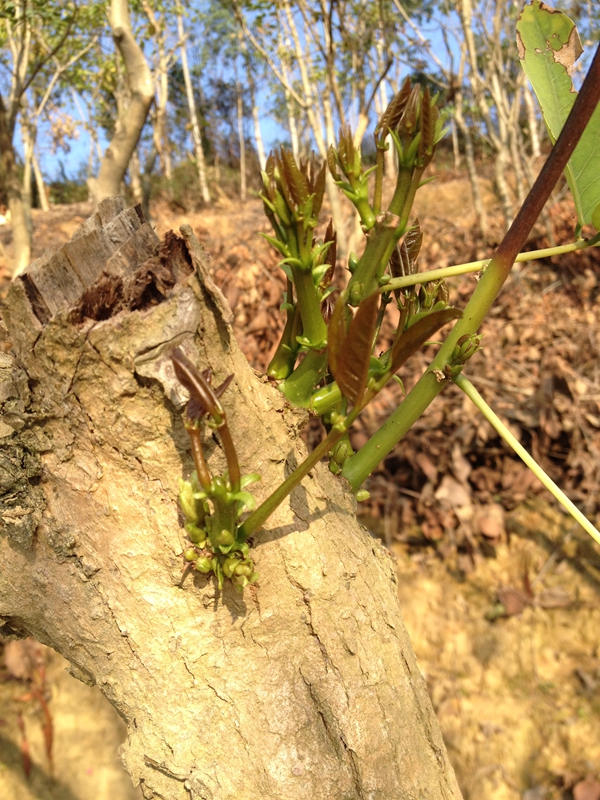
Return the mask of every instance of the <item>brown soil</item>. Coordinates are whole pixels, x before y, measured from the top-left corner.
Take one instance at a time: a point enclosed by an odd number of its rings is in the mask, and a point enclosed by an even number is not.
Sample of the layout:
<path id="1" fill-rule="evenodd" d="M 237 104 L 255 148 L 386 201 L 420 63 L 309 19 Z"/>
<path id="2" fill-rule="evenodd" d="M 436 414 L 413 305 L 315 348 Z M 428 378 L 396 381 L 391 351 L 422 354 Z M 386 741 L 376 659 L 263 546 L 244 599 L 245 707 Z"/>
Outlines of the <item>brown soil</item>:
<path id="1" fill-rule="evenodd" d="M 364 523 L 387 543 L 398 559 L 399 591 L 406 622 L 466 799 L 600 800 L 600 549 L 566 517 L 458 391 L 451 390 L 438 399 L 368 482 L 372 499 L 360 509 Z M 516 267 L 484 328 L 485 350 L 469 363 L 469 376 L 522 442 L 598 526 L 600 522 L 598 499 L 600 480 L 600 251 L 594 250 Z M 97 692 L 70 679 L 51 655 L 45 689 L 56 732 L 54 746 L 55 778 L 41 779 L 48 774 L 39 702 L 26 702 L 24 716 L 33 765 L 28 783 L 23 776 L 22 738 L 17 725 L 18 696 L 31 690 L 31 680 L 20 681 L 6 669 L 0 678 L 0 796 L 10 798 L 104 798 L 137 796 L 124 773 L 116 773 L 111 756 L 124 733 L 121 722 Z M 227 205 L 181 216 L 160 203 L 153 210 L 158 234 L 189 222 L 211 254 L 214 274 L 235 312 L 235 329 L 246 355 L 257 369 L 264 370 L 281 329 L 279 306 L 284 286 L 275 255 L 255 232 L 268 230 L 258 200 L 241 206 Z M 420 270 L 487 257 L 502 231 L 497 221 L 485 242 L 477 233 L 468 184 L 464 179 L 450 178 L 422 188 L 417 211 L 426 236 Z M 86 204 L 34 213 L 34 257 L 66 240 L 92 209 Z M 352 435 L 358 447 L 403 397 L 399 386 L 383 392 Z M 567 200 L 549 210 L 558 243 L 571 240 L 574 214 Z M 432 348 L 414 357 L 400 376 L 409 390 L 434 353 Z M 462 277 L 450 287 L 452 301 L 463 307 L 474 285 L 474 277 Z M 540 227 L 529 249 L 547 246 L 544 226 Z M 10 230 L 0 228 L 0 239 L 10 257 Z M 90 737 L 96 720 L 101 733 L 87 745 L 81 731 Z M 306 434 L 311 442 L 321 434 L 317 424 Z M 491 187 L 485 188 L 493 220 Z M 61 705 L 61 698 L 71 696 L 72 704 Z"/>

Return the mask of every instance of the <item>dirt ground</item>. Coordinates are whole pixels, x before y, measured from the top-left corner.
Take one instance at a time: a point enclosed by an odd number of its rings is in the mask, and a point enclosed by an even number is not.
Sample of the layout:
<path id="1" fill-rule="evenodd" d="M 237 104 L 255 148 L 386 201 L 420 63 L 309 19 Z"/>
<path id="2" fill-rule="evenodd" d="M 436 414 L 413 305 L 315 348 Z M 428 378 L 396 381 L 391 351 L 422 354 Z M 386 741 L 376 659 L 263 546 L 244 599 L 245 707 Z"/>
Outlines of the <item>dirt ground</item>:
<path id="1" fill-rule="evenodd" d="M 360 509 L 363 522 L 397 557 L 400 595 L 405 620 L 466 800 L 600 800 L 600 550 L 555 504 L 456 389 L 439 398 L 369 481 L 371 500 Z M 529 263 L 515 269 L 485 326 L 484 351 L 469 364 L 469 376 L 521 441 L 598 526 L 600 522 L 600 250 Z M 45 651 L 27 675 L 19 678 L 6 656 L 0 672 L 0 797 L 9 800 L 139 798 L 115 757 L 116 746 L 125 736 L 123 723 L 99 693 L 69 677 L 59 656 Z M 275 256 L 255 232 L 269 230 L 257 199 L 238 207 L 223 200 L 218 207 L 183 215 L 163 202 L 152 208 L 158 234 L 189 222 L 212 256 L 213 271 L 234 310 L 236 335 L 253 366 L 264 371 L 281 325 L 278 308 L 283 287 Z M 420 270 L 488 257 L 501 232 L 490 186 L 485 186 L 493 227 L 485 240 L 477 233 L 468 183 L 452 175 L 422 189 L 417 210 L 425 236 Z M 34 257 L 64 242 L 92 210 L 88 203 L 34 213 Z M 400 386 L 381 394 L 352 435 L 358 447 L 402 398 Z M 557 244 L 571 240 L 575 217 L 567 199 L 549 209 Z M 414 357 L 400 375 L 408 390 L 431 358 L 432 348 Z M 462 307 L 474 285 L 474 277 L 462 277 L 450 285 L 451 300 Z M 44 733 L 48 726 L 44 703 L 52 719 L 54 772 L 51 776 Z M 547 246 L 545 225 L 539 226 L 529 249 Z M 10 258 L 10 230 L 0 228 L 0 241 Z M 0 248 L 0 294 L 7 269 Z M 26 743 L 32 760 L 28 780 L 24 773 Z M 315 423 L 306 434 L 314 442 L 321 432 Z"/>

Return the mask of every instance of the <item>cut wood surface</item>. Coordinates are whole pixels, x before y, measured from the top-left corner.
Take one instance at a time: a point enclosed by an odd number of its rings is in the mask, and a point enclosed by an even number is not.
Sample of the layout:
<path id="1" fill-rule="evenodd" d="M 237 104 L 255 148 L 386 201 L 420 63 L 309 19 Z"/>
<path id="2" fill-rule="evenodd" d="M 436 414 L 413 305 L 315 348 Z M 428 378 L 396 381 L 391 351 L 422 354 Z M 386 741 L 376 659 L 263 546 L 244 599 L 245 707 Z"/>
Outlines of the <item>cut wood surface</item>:
<path id="1" fill-rule="evenodd" d="M 0 360 L 1 453 L 0 460 L 0 636 L 33 636 L 62 653 L 79 679 L 99 686 L 127 722 L 129 736 L 121 754 L 126 767 L 147 798 L 222 800 L 382 800 L 461 797 L 401 616 L 393 560 L 356 521 L 354 499 L 323 465 L 315 470 L 254 538 L 252 553 L 259 575 L 259 584 L 240 594 L 228 583 L 220 593 L 213 581 L 197 574 L 182 575 L 183 540 L 177 505 L 178 481 L 193 469 L 181 413 L 185 399 L 172 371 L 169 352 L 178 345 L 203 369 L 212 367 L 217 383 L 233 372 L 235 379 L 222 399 L 244 473 L 259 471 L 258 500 L 270 492 L 306 453 L 297 433 L 304 417 L 286 405 L 280 393 L 253 373 L 232 336 L 228 304 L 209 276 L 205 254 L 188 226 L 160 242 L 138 212 L 110 199 L 57 253 L 43 257 L 12 283 L 3 313 L 14 351 Z M 209 431 L 204 438 L 211 468 L 222 472 L 226 459 Z"/>

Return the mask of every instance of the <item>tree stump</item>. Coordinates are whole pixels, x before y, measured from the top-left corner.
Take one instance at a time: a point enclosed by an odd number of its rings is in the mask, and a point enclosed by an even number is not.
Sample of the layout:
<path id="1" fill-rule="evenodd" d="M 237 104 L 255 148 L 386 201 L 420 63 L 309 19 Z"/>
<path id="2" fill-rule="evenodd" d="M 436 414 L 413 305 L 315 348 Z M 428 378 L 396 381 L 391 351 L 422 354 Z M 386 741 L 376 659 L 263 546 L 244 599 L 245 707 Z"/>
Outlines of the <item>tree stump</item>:
<path id="1" fill-rule="evenodd" d="M 266 496 L 306 454 L 298 433 L 304 415 L 288 407 L 278 390 L 253 373 L 232 337 L 230 309 L 209 275 L 205 254 L 188 226 L 160 242 L 137 208 L 123 209 L 121 200 L 108 200 L 61 249 L 32 264 L 11 286 L 3 314 L 14 350 L 0 360 L 0 516 L 0 635 L 11 637 L 33 636 L 65 656 L 75 677 L 100 688 L 128 723 L 128 737 L 121 754 L 125 766 L 146 797 L 178 800 L 346 800 L 455 799 L 461 797 L 402 619 L 396 592 L 394 564 L 387 551 L 357 523 L 353 496 L 323 465 L 315 469 L 254 538 L 252 551 L 260 581 L 241 594 L 228 582 L 220 593 L 213 579 L 196 573 L 182 574 L 183 538 L 177 503 L 179 479 L 193 470 L 182 414 L 185 397 L 173 374 L 169 353 L 177 345 L 201 368 L 212 368 L 217 383 L 233 372 L 235 379 L 222 399 L 244 473 L 259 471 L 258 500 Z M 208 429 L 203 437 L 211 468 L 222 471 L 226 460 Z"/>

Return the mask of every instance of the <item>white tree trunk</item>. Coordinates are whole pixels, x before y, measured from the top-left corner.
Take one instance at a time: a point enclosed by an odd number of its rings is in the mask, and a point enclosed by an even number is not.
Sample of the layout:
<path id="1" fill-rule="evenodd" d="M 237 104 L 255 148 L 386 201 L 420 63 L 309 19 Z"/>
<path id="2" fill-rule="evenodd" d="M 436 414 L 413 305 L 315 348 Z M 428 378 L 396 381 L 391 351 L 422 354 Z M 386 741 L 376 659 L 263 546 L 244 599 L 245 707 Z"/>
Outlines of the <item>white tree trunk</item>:
<path id="1" fill-rule="evenodd" d="M 89 182 L 91 191 L 96 203 L 106 198 L 118 195 L 131 157 L 136 147 L 154 97 L 154 90 L 151 72 L 142 51 L 134 39 L 130 24 L 127 0 L 111 0 L 110 22 L 115 42 L 124 60 L 131 91 L 131 101 L 125 114 L 121 114 L 117 122 L 114 136 L 104 155 L 97 178 Z"/>
<path id="2" fill-rule="evenodd" d="M 177 18 L 178 26 L 178 33 L 181 43 L 180 52 L 191 125 L 195 159 L 202 199 L 205 204 L 209 204 L 211 200 L 210 193 L 207 180 L 205 159 L 202 144 L 202 139 L 197 114 L 188 62 L 186 43 L 184 32 L 183 21 L 181 14 L 178 14 Z"/>

